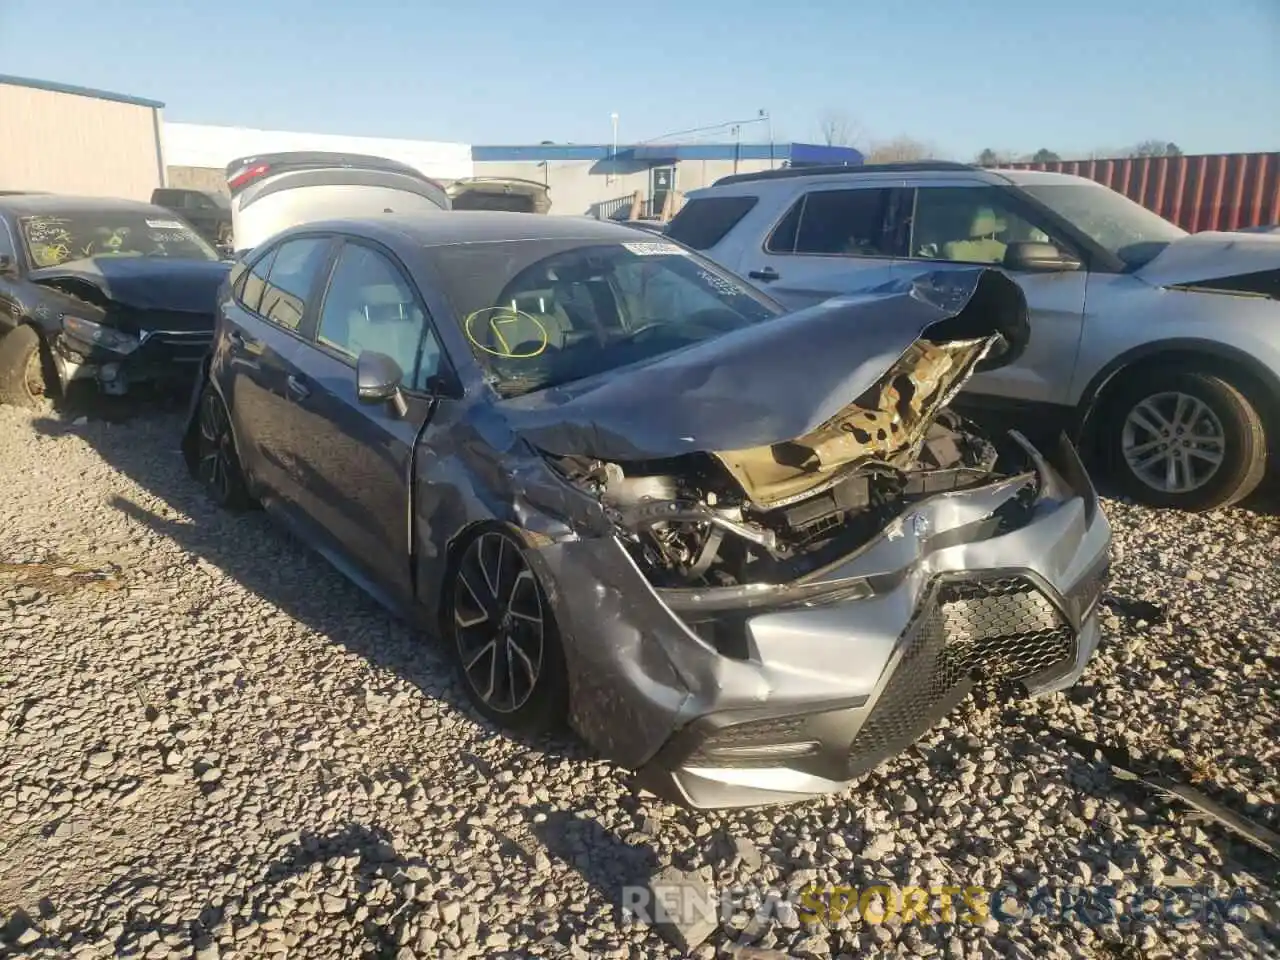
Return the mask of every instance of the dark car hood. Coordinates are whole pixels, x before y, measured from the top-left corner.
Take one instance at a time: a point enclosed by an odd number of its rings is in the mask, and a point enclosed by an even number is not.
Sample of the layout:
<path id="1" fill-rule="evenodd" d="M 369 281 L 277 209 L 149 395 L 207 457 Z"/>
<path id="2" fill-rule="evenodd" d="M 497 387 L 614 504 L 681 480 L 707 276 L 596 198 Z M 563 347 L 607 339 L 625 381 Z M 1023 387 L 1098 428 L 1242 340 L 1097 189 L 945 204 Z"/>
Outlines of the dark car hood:
<path id="1" fill-rule="evenodd" d="M 216 312 L 216 292 L 230 270 L 229 262 L 152 257 L 97 257 L 70 261 L 57 266 L 35 269 L 28 274 L 32 282 L 72 289 L 66 281 L 90 284 L 108 300 L 122 306 L 138 310 L 201 314 L 211 316 Z"/>
<path id="2" fill-rule="evenodd" d="M 743 450 L 785 442 L 812 432 L 877 384 L 918 338 L 940 342 L 1001 336 L 1002 340 L 978 369 L 991 369 L 1015 359 L 1028 340 L 1026 300 L 1020 288 L 1002 273 L 985 267 L 920 273 L 858 294 L 845 295 L 621 370 L 498 402 L 511 428 L 531 444 L 551 454 L 588 456 L 608 460 L 660 459 L 695 452 Z"/>

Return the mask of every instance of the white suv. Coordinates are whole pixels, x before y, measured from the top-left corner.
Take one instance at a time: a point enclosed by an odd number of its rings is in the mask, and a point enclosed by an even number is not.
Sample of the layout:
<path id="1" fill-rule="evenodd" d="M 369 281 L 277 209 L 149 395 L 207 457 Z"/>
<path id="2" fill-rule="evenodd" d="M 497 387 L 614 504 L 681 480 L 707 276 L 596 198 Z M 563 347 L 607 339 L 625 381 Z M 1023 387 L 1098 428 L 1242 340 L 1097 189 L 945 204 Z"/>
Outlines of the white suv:
<path id="1" fill-rule="evenodd" d="M 1066 430 L 1123 491 L 1142 503 L 1202 511 L 1235 502 L 1250 494 L 1266 473 L 1267 434 L 1280 438 L 1280 234 L 1187 233 L 1122 195 L 1087 179 L 1038 171 L 989 170 L 951 162 L 792 169 L 728 177 L 692 193 L 666 234 L 737 272 L 787 306 L 798 307 L 956 263 L 999 265 L 1023 287 L 1031 310 L 1032 336 L 1014 364 L 975 376 L 958 404 L 974 415 L 1010 415 L 1021 425 Z"/>

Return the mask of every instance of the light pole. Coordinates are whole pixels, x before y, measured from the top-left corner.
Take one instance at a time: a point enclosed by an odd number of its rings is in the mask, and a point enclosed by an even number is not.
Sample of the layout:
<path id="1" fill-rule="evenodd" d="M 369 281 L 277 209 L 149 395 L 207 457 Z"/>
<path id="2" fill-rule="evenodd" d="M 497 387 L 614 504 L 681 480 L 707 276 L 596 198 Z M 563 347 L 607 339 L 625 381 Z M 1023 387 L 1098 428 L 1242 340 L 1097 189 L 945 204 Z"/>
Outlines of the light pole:
<path id="1" fill-rule="evenodd" d="M 612 126 L 612 155 L 610 165 L 610 173 L 605 182 L 611 185 L 616 167 L 618 150 L 618 128 L 619 114 L 613 111 L 610 115 Z"/>
<path id="2" fill-rule="evenodd" d="M 758 110 L 758 117 L 762 119 L 767 123 L 770 152 L 770 169 L 774 169 L 774 163 L 775 159 L 774 152 L 774 139 L 771 115 L 764 109 Z"/>

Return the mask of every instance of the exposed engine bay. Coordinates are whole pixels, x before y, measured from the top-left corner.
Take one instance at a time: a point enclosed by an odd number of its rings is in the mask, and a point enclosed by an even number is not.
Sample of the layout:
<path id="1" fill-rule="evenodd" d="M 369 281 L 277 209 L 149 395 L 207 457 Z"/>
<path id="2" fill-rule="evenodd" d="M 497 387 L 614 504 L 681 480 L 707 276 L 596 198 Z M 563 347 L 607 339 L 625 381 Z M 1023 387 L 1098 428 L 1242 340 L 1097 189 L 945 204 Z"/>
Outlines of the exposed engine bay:
<path id="1" fill-rule="evenodd" d="M 999 451 L 977 428 L 946 407 L 997 338 L 941 343 L 917 340 L 870 390 L 813 431 L 793 440 L 747 450 L 696 453 L 662 461 L 620 463 L 573 457 L 556 458 L 556 465 L 572 481 L 598 497 L 640 568 L 657 587 L 720 587 L 792 581 L 851 552 L 880 533 L 914 501 L 933 494 L 985 484 L 1029 469 L 1024 450 Z"/>

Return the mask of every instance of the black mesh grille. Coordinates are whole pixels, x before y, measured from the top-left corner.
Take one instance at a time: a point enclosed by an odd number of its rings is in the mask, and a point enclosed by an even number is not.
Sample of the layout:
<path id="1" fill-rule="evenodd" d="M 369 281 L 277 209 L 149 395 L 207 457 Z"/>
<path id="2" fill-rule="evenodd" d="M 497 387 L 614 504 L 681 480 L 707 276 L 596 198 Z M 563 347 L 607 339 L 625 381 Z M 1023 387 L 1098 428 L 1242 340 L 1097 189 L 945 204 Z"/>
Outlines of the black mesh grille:
<path id="1" fill-rule="evenodd" d="M 852 744 L 849 757 L 849 777 L 859 776 L 910 745 L 948 713 L 970 689 L 967 680 L 1015 681 L 1075 659 L 1076 635 L 1056 606 L 1028 580 L 1019 576 L 995 579 L 941 583 L 904 634 L 906 646 L 893 674 Z"/>

